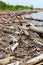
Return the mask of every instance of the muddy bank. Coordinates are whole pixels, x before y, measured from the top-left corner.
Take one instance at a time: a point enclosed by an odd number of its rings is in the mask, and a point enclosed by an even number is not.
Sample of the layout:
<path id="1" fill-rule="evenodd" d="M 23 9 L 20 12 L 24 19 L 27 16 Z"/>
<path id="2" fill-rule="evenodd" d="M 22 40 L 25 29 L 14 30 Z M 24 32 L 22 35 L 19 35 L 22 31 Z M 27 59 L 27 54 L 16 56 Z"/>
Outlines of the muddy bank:
<path id="1" fill-rule="evenodd" d="M 11 13 L 10 12 L 7 12 L 7 14 L 4 13 L 4 14 L 2 15 L 2 13 L 0 14 L 0 60 L 5 59 L 7 57 L 7 58 L 13 56 L 15 58 L 11 59 L 11 61 L 7 63 L 4 63 L 2 62 L 2 63 L 0 63 L 0 65 L 2 64 L 3 65 L 4 64 L 5 65 L 5 64 L 8 65 L 8 63 L 10 64 L 10 63 L 15 63 L 15 62 L 17 63 L 16 61 L 22 62 L 21 61 L 24 62 L 24 65 L 26 65 L 25 62 L 27 62 L 29 60 L 36 57 L 43 53 L 43 38 L 39 36 L 39 34 L 36 32 L 29 30 L 26 29 L 28 25 L 27 26 L 24 26 L 25 27 L 25 29 L 24 28 L 21 28 L 21 26 L 23 27 L 24 24 L 26 25 L 26 22 L 30 23 L 29 22 L 33 22 L 27 19 L 26 19 L 22 17 L 21 14 L 23 14 L 28 12 L 22 12 L 20 11 L 19 13 L 17 12 L 15 16 L 15 12 L 14 13 L 12 12 Z M 18 43 L 18 46 L 15 49 L 12 49 L 15 44 Z M 40 62 L 39 63 L 37 63 L 35 65 L 39 64 L 40 65 L 41 65 Z M 42 61 L 43 62 L 43 60 Z M 29 12 L 30 13 L 30 12 Z M 10 13 L 10 14 L 9 14 Z M 13 13 L 13 14 L 12 13 Z M 8 14 L 8 15 L 7 15 Z M 43 64 L 43 63 L 42 64 Z M 29 64 L 28 65 L 29 65 Z"/>

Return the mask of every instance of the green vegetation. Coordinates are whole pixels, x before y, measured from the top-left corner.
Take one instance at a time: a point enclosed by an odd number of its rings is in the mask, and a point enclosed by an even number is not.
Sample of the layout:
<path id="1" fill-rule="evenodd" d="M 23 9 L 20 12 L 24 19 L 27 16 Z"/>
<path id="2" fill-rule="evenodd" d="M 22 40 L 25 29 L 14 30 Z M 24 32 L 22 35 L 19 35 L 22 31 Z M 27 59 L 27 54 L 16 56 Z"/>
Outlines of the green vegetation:
<path id="1" fill-rule="evenodd" d="M 6 3 L 5 3 L 1 1 L 0 2 L 0 10 L 2 10 L 6 9 L 6 5 L 7 7 Z"/>
<path id="2" fill-rule="evenodd" d="M 27 9 L 33 10 L 33 6 L 31 5 L 30 7 L 21 5 L 15 5 L 17 6 L 7 4 L 4 2 L 0 1 L 0 10 L 29 10 Z"/>

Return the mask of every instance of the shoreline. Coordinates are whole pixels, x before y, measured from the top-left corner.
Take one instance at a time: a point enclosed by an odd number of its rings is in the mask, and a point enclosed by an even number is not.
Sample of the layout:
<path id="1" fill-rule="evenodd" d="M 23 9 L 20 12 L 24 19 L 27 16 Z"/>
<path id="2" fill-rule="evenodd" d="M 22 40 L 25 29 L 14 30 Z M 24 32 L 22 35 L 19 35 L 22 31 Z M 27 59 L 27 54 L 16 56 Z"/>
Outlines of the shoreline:
<path id="1" fill-rule="evenodd" d="M 22 10 L 10 11 L 6 11 L 2 10 L 4 11 L 0 11 L 0 15 L 3 14 L 27 14 L 32 13 L 43 12 L 43 10 Z"/>

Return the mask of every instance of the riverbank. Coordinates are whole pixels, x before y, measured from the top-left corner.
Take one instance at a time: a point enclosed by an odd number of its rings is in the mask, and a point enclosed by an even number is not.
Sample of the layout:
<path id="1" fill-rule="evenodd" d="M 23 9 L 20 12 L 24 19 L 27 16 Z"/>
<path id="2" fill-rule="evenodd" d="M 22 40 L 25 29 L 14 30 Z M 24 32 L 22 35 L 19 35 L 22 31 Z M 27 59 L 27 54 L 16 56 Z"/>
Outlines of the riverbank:
<path id="1" fill-rule="evenodd" d="M 23 14 L 33 13 L 38 12 L 43 12 L 43 10 L 22 10 L 10 11 L 8 10 L 4 11 L 0 10 L 0 14 L 6 14 L 10 13 L 11 14 L 12 13 L 17 14 L 21 13 L 20 14 L 24 13 Z"/>
<path id="2" fill-rule="evenodd" d="M 31 19 L 31 21 L 27 19 L 26 19 L 23 17 L 21 16 L 24 14 L 29 14 L 33 12 L 38 12 L 36 11 L 26 11 L 22 10 L 24 11 L 9 11 L 5 12 L 7 11 L 2 12 L 4 11 L 0 12 L 0 61 L 4 59 L 5 61 L 6 59 L 4 58 L 7 58 L 7 61 L 6 62 L 2 61 L 4 62 L 0 62 L 0 65 L 3 64 L 1 65 L 6 65 L 4 64 L 8 65 L 8 64 L 12 65 L 12 63 L 18 64 L 16 63 L 20 62 L 22 63 L 18 65 L 27 65 L 26 61 L 27 63 L 27 61 L 36 57 L 42 54 L 43 54 L 43 38 L 39 36 L 39 34 L 38 33 L 31 30 L 29 30 L 28 26 L 30 25 L 26 24 L 33 21 Z M 42 64 L 43 64 L 43 60 L 42 59 L 40 63 L 40 60 L 39 63 L 37 63 L 36 61 L 35 65 L 36 65 L 40 64 L 39 65 Z M 9 58 L 10 57 L 13 56 L 13 57 L 14 58 L 9 61 L 8 57 Z M 28 27 L 28 31 L 27 29 Z"/>

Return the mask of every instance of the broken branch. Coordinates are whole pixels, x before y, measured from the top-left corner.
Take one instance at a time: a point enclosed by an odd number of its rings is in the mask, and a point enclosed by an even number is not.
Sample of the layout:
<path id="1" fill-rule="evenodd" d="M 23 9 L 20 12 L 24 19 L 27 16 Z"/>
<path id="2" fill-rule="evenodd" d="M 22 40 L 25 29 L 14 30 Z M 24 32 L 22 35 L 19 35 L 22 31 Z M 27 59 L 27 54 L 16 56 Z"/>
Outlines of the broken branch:
<path id="1" fill-rule="evenodd" d="M 5 58 L 0 60 L 0 64 L 4 64 L 3 65 L 10 63 L 10 60 L 14 58 L 15 57 L 7 57 L 9 58 Z"/>
<path id="2" fill-rule="evenodd" d="M 20 44 L 18 43 L 17 43 L 12 47 L 11 48 L 12 51 L 16 49 L 15 48 Z"/>
<path id="3" fill-rule="evenodd" d="M 29 29 L 39 33 L 43 33 L 43 30 L 40 29 L 36 27 L 32 24 L 30 24 L 31 26 L 30 25 Z"/>
<path id="4" fill-rule="evenodd" d="M 27 64 L 28 64 L 32 65 L 37 63 L 43 60 L 43 54 L 40 55 L 28 61 L 27 60 Z"/>

